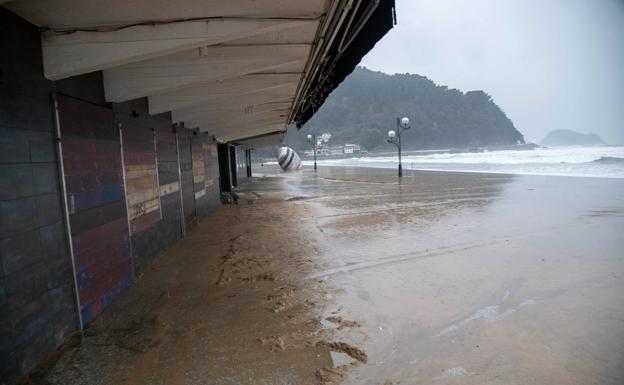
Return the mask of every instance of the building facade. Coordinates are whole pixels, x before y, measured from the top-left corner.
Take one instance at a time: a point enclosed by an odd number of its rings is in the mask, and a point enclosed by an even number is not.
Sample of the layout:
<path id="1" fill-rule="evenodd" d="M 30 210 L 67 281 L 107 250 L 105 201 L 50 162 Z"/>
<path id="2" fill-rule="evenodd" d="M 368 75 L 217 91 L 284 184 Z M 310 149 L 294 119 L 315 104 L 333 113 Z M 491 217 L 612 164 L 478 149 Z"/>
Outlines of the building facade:
<path id="1" fill-rule="evenodd" d="M 0 1 L 0 363 L 0 383 L 14 384 L 74 334 L 84 328 L 113 302 L 157 256 L 183 237 L 247 175 L 252 148 L 280 143 L 288 124 L 304 124 L 324 98 L 352 71 L 359 60 L 393 25 L 393 1 L 361 2 L 356 7 L 345 1 L 294 1 L 278 10 L 272 1 L 183 1 L 173 10 L 166 1 L 116 1 L 108 2 L 64 0 L 4 1 Z"/>

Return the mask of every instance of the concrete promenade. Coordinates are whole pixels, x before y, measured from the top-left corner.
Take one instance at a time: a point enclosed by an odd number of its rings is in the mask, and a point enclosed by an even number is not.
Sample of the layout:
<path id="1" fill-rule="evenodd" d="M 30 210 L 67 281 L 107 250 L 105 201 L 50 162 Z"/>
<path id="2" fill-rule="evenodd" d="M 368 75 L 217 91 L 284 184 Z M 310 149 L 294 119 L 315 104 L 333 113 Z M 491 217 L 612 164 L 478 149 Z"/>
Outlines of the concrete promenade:
<path id="1" fill-rule="evenodd" d="M 154 263 L 127 292 L 87 329 L 82 340 L 68 347 L 33 375 L 30 383 L 39 384 L 423 384 L 623 384 L 624 375 L 624 180 L 428 172 L 408 172 L 400 184 L 391 170 L 331 168 L 282 175 L 270 166 L 255 167 L 256 176 L 239 187 L 240 204 L 221 206 Z"/>

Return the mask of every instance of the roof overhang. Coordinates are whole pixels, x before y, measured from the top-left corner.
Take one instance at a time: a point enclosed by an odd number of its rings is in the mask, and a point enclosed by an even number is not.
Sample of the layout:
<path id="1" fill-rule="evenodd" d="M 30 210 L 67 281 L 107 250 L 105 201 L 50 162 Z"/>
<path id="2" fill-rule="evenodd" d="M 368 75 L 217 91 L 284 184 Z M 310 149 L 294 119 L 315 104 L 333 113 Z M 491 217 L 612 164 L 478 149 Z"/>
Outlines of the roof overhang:
<path id="1" fill-rule="evenodd" d="M 275 146 L 281 144 L 284 138 L 285 133 L 281 131 L 277 131 L 275 132 L 267 133 L 237 140 L 232 142 L 233 145 L 240 146 L 248 148 L 259 148 Z"/>
<path id="2" fill-rule="evenodd" d="M 182 0 L 174 2 L 161 0 L 0 0 L 1 5 L 41 28 L 44 75 L 52 81 L 102 70 L 106 100 L 117 103 L 147 97 L 151 114 L 170 112 L 174 121 L 213 135 L 223 142 L 285 131 L 290 122 L 300 126 L 308 120 L 329 94 L 355 67 L 360 60 L 393 25 L 394 0 Z"/>

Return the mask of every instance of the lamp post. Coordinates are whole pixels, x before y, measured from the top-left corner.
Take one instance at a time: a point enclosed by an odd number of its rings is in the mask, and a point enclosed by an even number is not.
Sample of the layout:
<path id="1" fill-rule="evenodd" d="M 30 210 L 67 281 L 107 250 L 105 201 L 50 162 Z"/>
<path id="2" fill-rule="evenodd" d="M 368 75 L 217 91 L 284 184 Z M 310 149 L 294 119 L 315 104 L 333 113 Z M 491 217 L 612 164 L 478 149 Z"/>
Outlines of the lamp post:
<path id="1" fill-rule="evenodd" d="M 308 134 L 307 137 L 308 142 L 311 142 L 313 151 L 314 161 L 314 170 L 317 171 L 316 148 L 317 150 L 317 136 L 315 135 Z"/>
<path id="2" fill-rule="evenodd" d="M 397 127 L 396 131 L 392 130 L 388 130 L 388 137 L 387 142 L 397 145 L 399 162 L 398 169 L 398 176 L 401 177 L 403 176 L 401 157 L 401 132 L 410 128 L 409 123 L 409 118 L 404 117 L 402 118 L 397 118 L 396 123 L 397 121 Z"/>

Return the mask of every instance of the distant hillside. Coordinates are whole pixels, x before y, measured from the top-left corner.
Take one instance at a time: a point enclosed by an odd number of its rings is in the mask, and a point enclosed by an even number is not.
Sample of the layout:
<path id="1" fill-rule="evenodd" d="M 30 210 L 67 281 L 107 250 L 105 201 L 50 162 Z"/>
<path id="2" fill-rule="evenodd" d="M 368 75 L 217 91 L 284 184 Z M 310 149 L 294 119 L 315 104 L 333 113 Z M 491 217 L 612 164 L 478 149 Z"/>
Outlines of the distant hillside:
<path id="1" fill-rule="evenodd" d="M 602 145 L 606 144 L 598 135 L 593 133 L 585 134 L 570 130 L 555 130 L 548 133 L 541 142 L 542 145 L 551 146 L 572 146 L 576 145 L 581 146 L 585 146 Z"/>
<path id="2" fill-rule="evenodd" d="M 484 91 L 472 91 L 464 93 L 459 90 L 437 85 L 426 77 L 409 74 L 390 75 L 358 67 L 328 98 L 316 115 L 299 131 L 291 127 L 286 137 L 286 144 L 298 150 L 309 147 L 305 142 L 305 136 L 310 133 L 332 132 L 332 144 L 352 143 L 360 144 L 369 150 L 391 150 L 393 145 L 386 143 L 387 131 L 396 128 L 396 117 L 408 116 L 411 121 L 411 127 L 402 138 L 404 149 L 461 148 L 472 146 L 491 146 L 524 143 L 523 135 L 515 128 L 512 122 Z"/>

